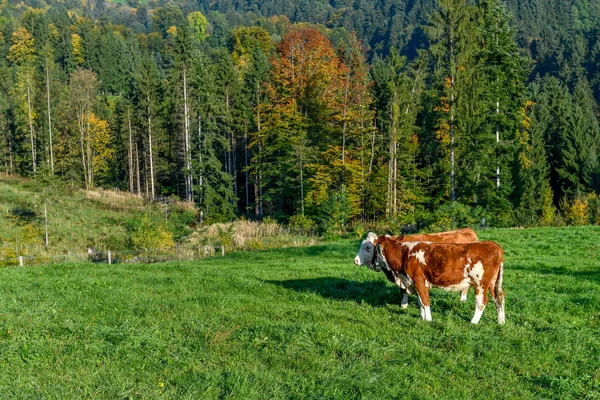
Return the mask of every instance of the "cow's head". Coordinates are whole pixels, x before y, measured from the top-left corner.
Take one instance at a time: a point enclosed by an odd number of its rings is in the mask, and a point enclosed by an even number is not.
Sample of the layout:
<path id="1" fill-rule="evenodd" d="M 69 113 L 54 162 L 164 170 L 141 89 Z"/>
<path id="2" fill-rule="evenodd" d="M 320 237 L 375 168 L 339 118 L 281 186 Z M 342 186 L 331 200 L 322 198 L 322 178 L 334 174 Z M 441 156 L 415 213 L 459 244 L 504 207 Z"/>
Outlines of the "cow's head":
<path id="1" fill-rule="evenodd" d="M 375 243 L 377 239 L 377 235 L 373 232 L 369 232 L 366 239 L 362 241 L 359 251 L 354 260 L 354 263 L 358 266 L 366 265 L 369 269 L 373 269 L 376 271 L 380 271 L 380 267 L 379 269 L 374 261 L 375 249 Z"/>

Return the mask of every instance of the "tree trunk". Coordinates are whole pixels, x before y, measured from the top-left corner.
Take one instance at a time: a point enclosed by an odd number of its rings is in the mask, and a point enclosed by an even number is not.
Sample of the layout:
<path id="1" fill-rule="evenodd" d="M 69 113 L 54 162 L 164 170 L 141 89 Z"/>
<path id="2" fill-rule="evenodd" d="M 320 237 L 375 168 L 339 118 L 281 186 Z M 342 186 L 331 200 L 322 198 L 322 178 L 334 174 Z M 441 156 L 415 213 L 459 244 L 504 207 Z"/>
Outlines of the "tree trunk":
<path id="1" fill-rule="evenodd" d="M 130 193 L 134 193 L 134 183 L 133 152 L 132 131 L 130 111 L 130 107 L 128 107 L 128 120 L 129 136 L 128 157 L 129 179 L 129 183 Z"/>
<path id="2" fill-rule="evenodd" d="M 500 151 L 500 134 L 499 125 L 497 122 L 496 127 L 496 156 L 497 160 L 496 177 L 496 186 L 497 194 L 499 194 L 500 190 L 500 155 L 499 157 Z M 499 111 L 500 105 L 499 98 L 496 103 L 496 112 L 497 116 L 499 115 Z"/>
<path id="3" fill-rule="evenodd" d="M 48 119 L 49 141 L 49 148 L 50 160 L 51 172 L 54 173 L 53 145 L 52 125 L 51 112 L 50 88 L 49 66 L 48 61 L 48 56 L 46 54 L 46 75 L 47 97 L 47 109 Z"/>
<path id="4" fill-rule="evenodd" d="M 31 90 L 30 77 L 27 71 L 27 93 L 28 111 L 28 115 L 30 132 L 32 159 L 33 172 L 36 173 L 36 161 L 35 134 L 33 125 L 33 121 L 31 101 Z"/>
<path id="5" fill-rule="evenodd" d="M 349 86 L 350 72 L 348 71 L 346 78 L 345 86 L 344 99 L 343 117 L 342 140 L 342 151 L 341 155 L 342 159 L 341 158 L 342 163 L 341 180 L 342 186 L 345 181 L 345 147 L 346 141 L 347 119 L 348 98 Z"/>
<path id="6" fill-rule="evenodd" d="M 184 125 L 185 133 L 184 131 L 185 169 L 185 176 L 186 196 L 186 200 L 192 202 L 193 200 L 193 193 L 192 170 L 190 145 L 189 126 L 189 112 L 187 90 L 187 71 L 184 65 L 183 72 L 183 84 L 184 106 Z"/>
<path id="7" fill-rule="evenodd" d="M 202 168 L 203 168 L 202 159 L 202 132 L 201 115 L 199 111 L 198 116 L 198 147 L 199 153 L 198 151 L 199 156 L 198 160 L 199 166 L 198 171 L 199 193 L 198 203 L 202 211 L 204 187 Z"/>
<path id="8" fill-rule="evenodd" d="M 247 125 L 245 126 L 244 139 L 245 164 L 244 172 L 245 170 L 245 198 L 246 196 L 245 208 L 246 216 L 248 216 L 250 211 L 249 198 L 249 184 L 248 161 L 248 150 L 247 129 Z"/>
<path id="9" fill-rule="evenodd" d="M 137 179 L 137 194 L 141 196 L 141 185 L 140 168 L 139 155 L 138 144 L 136 141 L 135 145 L 136 169 L 137 175 L 136 173 Z"/>
<path id="10" fill-rule="evenodd" d="M 454 145 L 455 141 L 454 128 L 454 89 L 455 85 L 454 66 L 454 42 L 452 36 L 452 29 L 450 26 L 449 35 L 450 65 L 451 84 L 450 109 L 450 132 L 451 170 L 451 201 L 454 202 L 456 198 L 455 189 L 455 150 Z"/>
<path id="11" fill-rule="evenodd" d="M 150 97 L 148 94 L 147 98 L 148 104 L 148 132 L 149 150 L 149 154 L 150 174 L 151 198 L 154 199 L 155 197 L 154 174 L 153 161 L 152 131 L 151 126 L 151 114 L 150 101 Z"/>

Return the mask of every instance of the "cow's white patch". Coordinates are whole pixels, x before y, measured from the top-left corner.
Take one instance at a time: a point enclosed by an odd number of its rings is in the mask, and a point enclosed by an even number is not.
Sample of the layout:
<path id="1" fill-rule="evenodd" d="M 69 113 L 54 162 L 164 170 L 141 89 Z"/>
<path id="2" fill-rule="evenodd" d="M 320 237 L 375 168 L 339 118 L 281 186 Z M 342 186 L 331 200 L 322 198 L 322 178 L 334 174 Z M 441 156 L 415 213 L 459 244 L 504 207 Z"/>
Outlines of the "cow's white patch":
<path id="1" fill-rule="evenodd" d="M 367 239 L 362 241 L 359 251 L 357 255 L 354 260 L 354 263 L 359 266 L 365 265 L 373 270 L 374 266 L 370 265 L 375 250 L 375 246 L 373 244 L 370 240 Z"/>
<path id="2" fill-rule="evenodd" d="M 407 247 L 409 251 L 412 251 L 413 248 L 421 242 L 402 242 L 402 246 Z"/>
<path id="3" fill-rule="evenodd" d="M 460 301 L 462 302 L 466 302 L 467 300 L 467 296 L 468 288 L 466 289 L 461 291 Z"/>
<path id="4" fill-rule="evenodd" d="M 466 292 L 470 286 L 470 279 L 468 278 L 464 278 L 463 280 L 456 284 L 452 284 L 447 286 L 438 286 L 441 288 L 447 291 L 458 292 L 465 292 L 465 300 L 466 298 Z M 461 296 L 461 301 L 462 299 L 462 294 Z"/>
<path id="5" fill-rule="evenodd" d="M 473 269 L 471 270 L 469 275 L 475 279 L 477 283 L 478 282 L 480 281 L 484 273 L 484 269 L 483 265 L 481 261 L 478 261 L 473 267 Z"/>
<path id="6" fill-rule="evenodd" d="M 431 286 L 429 282 L 430 281 L 425 280 L 425 286 L 426 288 L 430 288 Z"/>
<path id="7" fill-rule="evenodd" d="M 483 290 L 479 287 L 477 288 L 480 290 L 476 290 L 477 294 L 476 295 L 476 306 L 475 313 L 470 323 L 477 324 L 480 320 L 483 312 L 485 308 L 485 306 L 483 303 Z"/>
<path id="8" fill-rule="evenodd" d="M 421 264 L 426 265 L 425 256 L 425 251 L 421 249 L 417 252 L 410 254 L 409 255 L 409 256 L 413 256 L 417 258 L 417 259 Z"/>
<path id="9" fill-rule="evenodd" d="M 366 240 L 372 242 L 370 243 L 375 243 L 376 240 L 378 236 L 374 233 L 373 232 L 369 232 L 367 235 Z"/>
<path id="10" fill-rule="evenodd" d="M 432 321 L 430 306 L 425 306 L 421 305 L 421 316 L 423 320 L 428 321 Z"/>
<path id="11" fill-rule="evenodd" d="M 502 301 L 502 303 L 498 308 L 498 324 L 504 324 L 505 322 L 505 314 L 504 301 Z"/>

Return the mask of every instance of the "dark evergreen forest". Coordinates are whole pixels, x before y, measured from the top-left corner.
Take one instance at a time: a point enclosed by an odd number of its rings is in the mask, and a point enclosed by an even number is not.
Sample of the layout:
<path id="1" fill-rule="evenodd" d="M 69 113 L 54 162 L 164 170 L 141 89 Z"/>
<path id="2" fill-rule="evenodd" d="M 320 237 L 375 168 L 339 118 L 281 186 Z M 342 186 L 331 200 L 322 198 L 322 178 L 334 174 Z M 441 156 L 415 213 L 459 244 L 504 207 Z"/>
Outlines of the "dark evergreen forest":
<path id="1" fill-rule="evenodd" d="M 196 204 L 201 223 L 268 216 L 302 225 L 316 221 L 323 230 L 340 229 L 350 222 L 388 221 L 391 226 L 414 224 L 434 230 L 482 222 L 492 226 L 583 224 L 600 222 L 600 137 L 598 105 L 600 101 L 600 1 L 484 0 L 300 0 L 149 1 L 145 2 L 2 0 L 0 8 L 0 171 L 43 180 L 51 177 L 86 188 L 117 188 L 156 200 L 173 196 Z"/>

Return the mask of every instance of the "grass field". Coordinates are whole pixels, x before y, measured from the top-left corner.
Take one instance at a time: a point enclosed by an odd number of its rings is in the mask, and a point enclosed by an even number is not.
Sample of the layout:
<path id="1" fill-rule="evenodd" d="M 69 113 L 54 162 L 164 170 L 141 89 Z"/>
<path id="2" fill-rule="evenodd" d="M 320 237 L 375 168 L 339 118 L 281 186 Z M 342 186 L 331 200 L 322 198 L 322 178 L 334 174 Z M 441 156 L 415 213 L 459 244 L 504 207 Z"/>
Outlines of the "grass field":
<path id="1" fill-rule="evenodd" d="M 478 232 L 481 238 L 497 240 L 506 250 L 504 287 L 507 298 L 507 324 L 498 327 L 494 305 L 487 307 L 479 326 L 469 324 L 474 308 L 472 289 L 467 304 L 459 303 L 459 294 L 432 289 L 432 324 L 421 321 L 414 296 L 407 311 L 399 308 L 399 291 L 380 274 L 352 265 L 359 241 L 346 241 L 317 246 L 231 254 L 198 262 L 115 266 L 87 264 L 25 268 L 9 267 L 0 270 L 0 398 L 213 399 L 349 399 L 436 398 L 461 399 L 600 398 L 600 227 L 489 230 Z"/>

